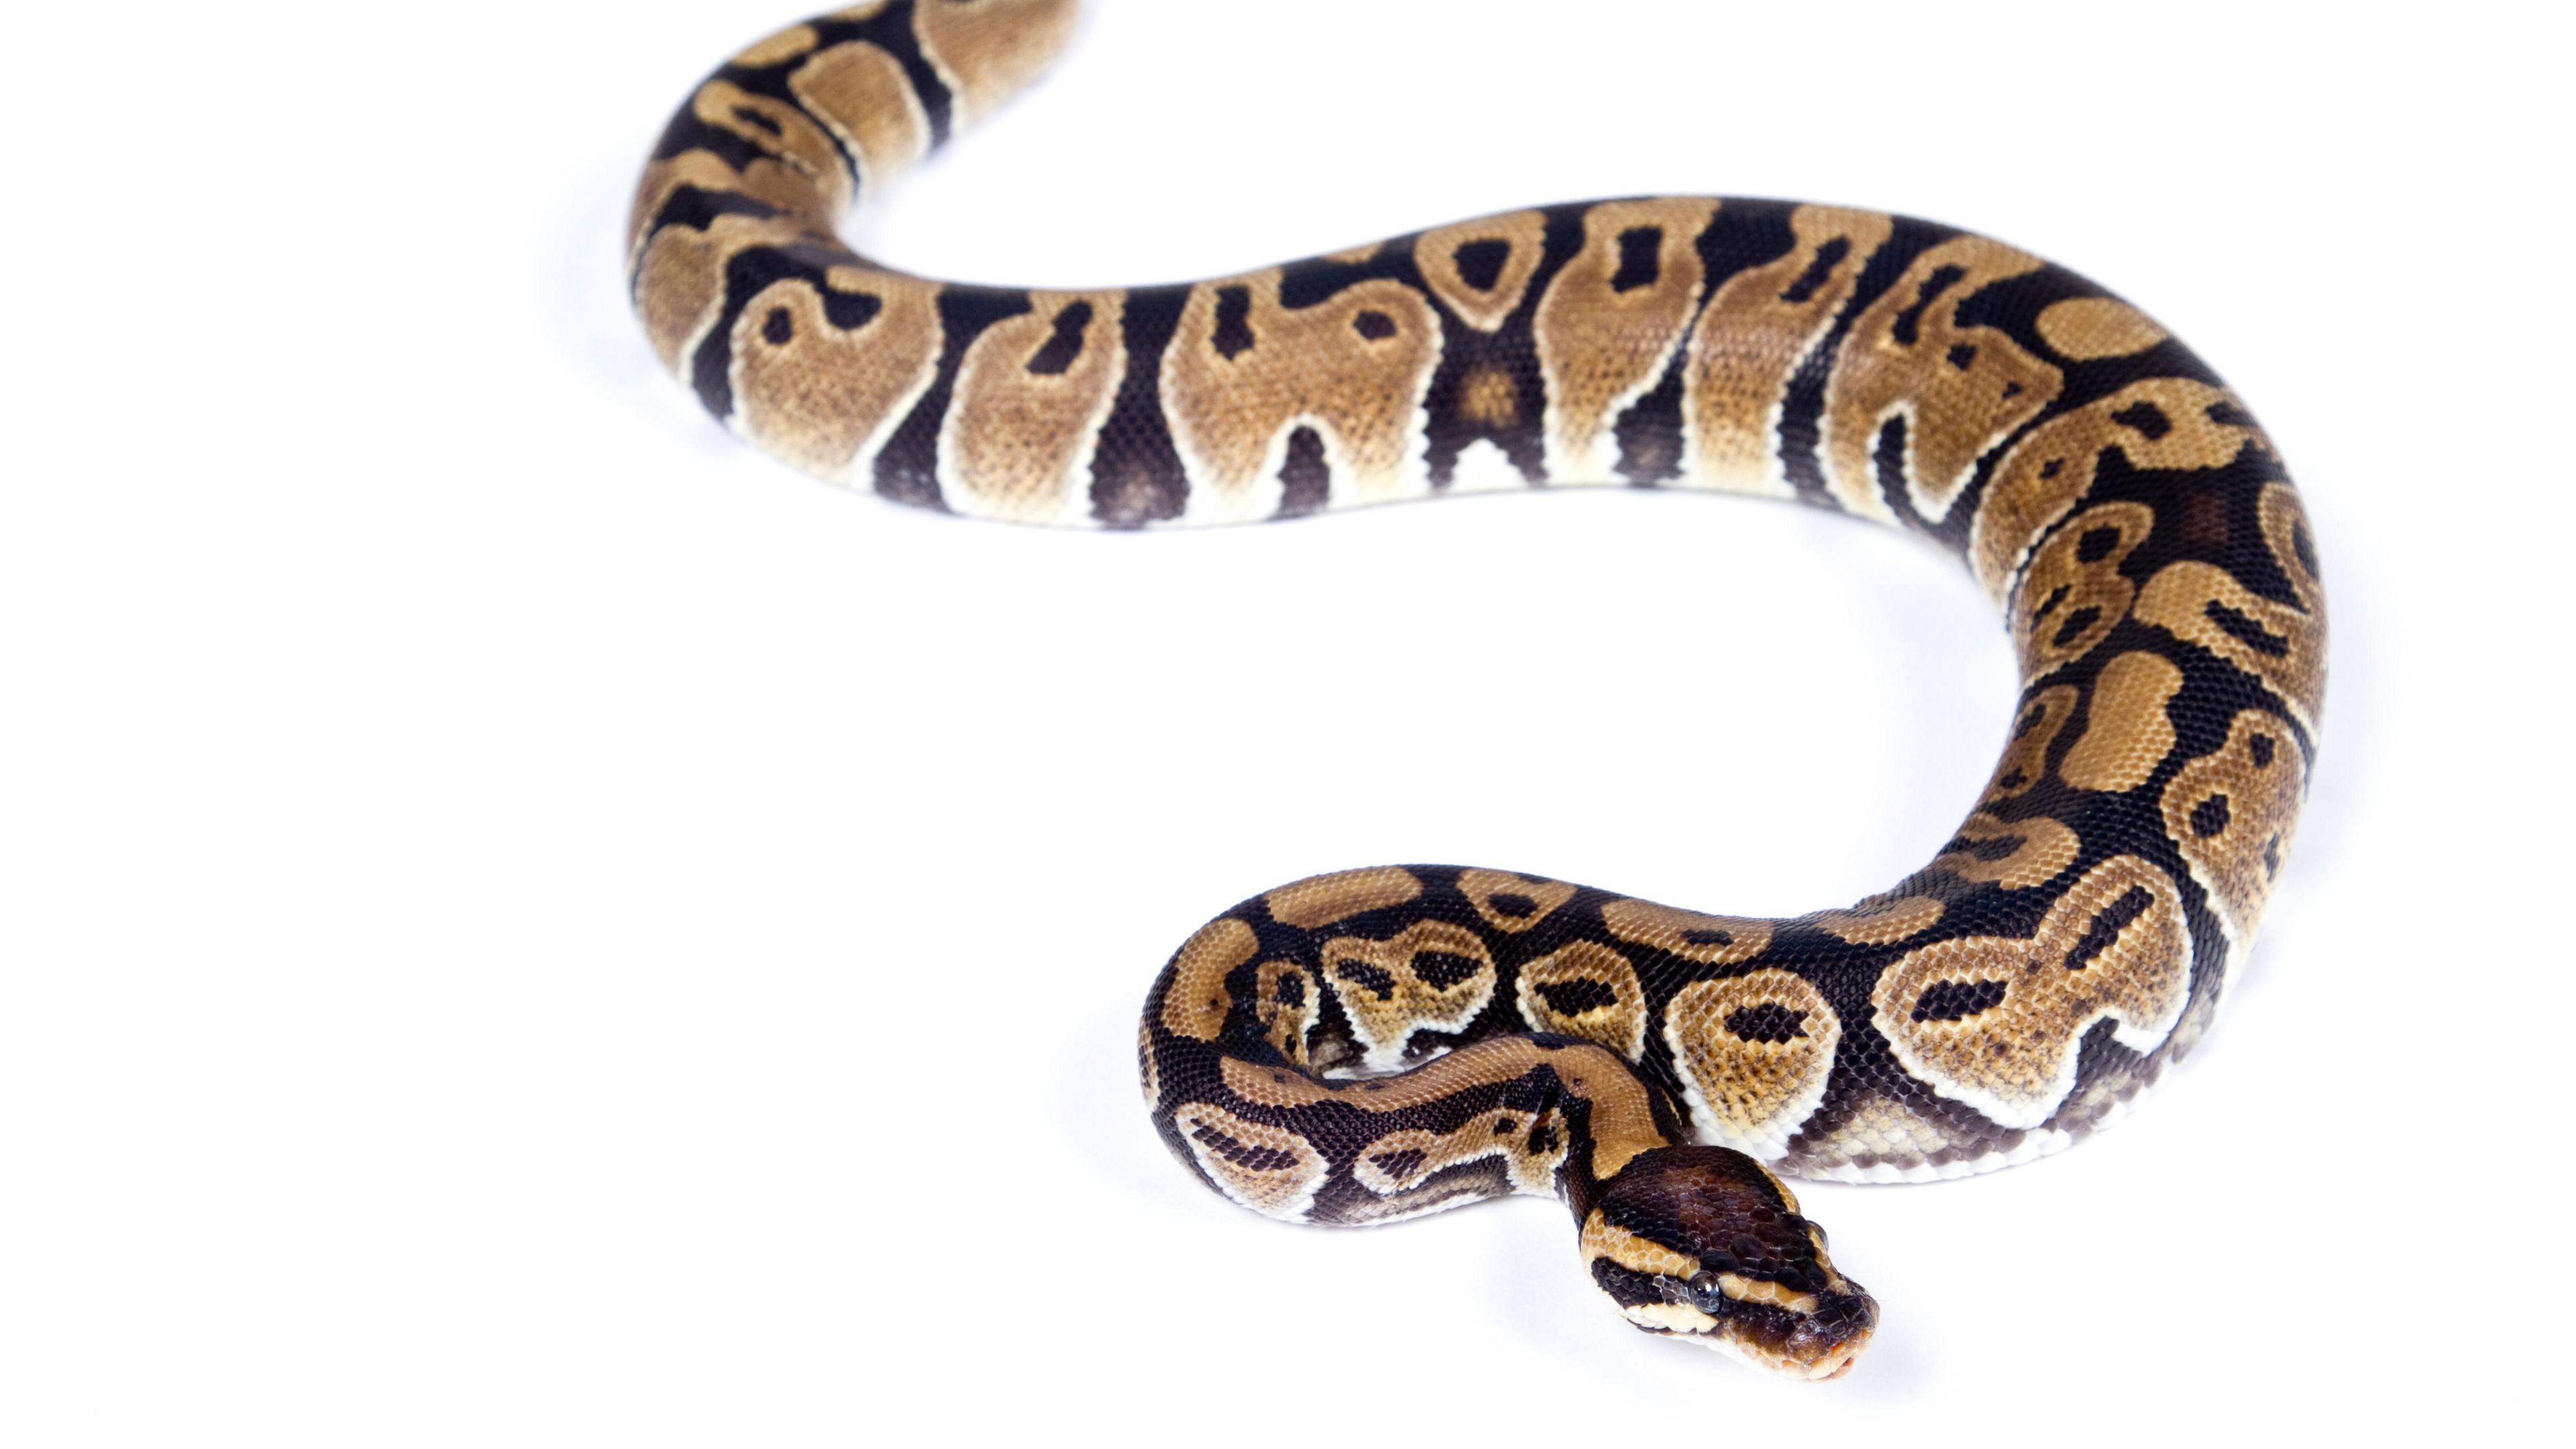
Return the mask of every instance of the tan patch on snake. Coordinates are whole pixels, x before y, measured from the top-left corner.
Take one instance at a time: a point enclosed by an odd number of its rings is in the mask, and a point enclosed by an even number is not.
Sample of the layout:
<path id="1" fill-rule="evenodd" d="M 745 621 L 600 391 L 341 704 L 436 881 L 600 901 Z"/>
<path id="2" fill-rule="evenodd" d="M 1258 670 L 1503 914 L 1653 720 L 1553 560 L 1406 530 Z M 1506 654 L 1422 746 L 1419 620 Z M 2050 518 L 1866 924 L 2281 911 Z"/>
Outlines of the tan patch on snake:
<path id="1" fill-rule="evenodd" d="M 1211 1104 L 1189 1103 L 1174 1111 L 1173 1124 L 1210 1180 L 1236 1202 L 1266 1216 L 1291 1221 L 1303 1220 L 1330 1171 L 1329 1161 L 1303 1137 L 1288 1129 L 1252 1122 Z"/>
<path id="2" fill-rule="evenodd" d="M 2098 1020 L 2111 1019 L 2118 1042 L 2142 1054 L 2160 1045 L 2179 1018 L 2189 991 L 2191 944 L 2179 895 L 2168 875 L 2139 858 L 2119 855 L 2092 868 L 2051 907 L 2031 938 L 1967 937 L 1921 947 L 1889 966 L 1872 989 L 1873 1020 L 1902 1067 L 1943 1096 L 1965 1103 L 2005 1128 L 2043 1126 L 2073 1087 L 2081 1038 Z"/>
<path id="3" fill-rule="evenodd" d="M 1857 945 L 1884 945 L 1897 943 L 1928 931 L 1940 921 L 1946 909 L 1939 900 L 1918 896 L 1895 897 L 1883 896 L 1866 900 L 1848 909 L 1819 912 L 1807 918 L 1811 924 L 1847 943 Z"/>
<path id="4" fill-rule="evenodd" d="M 1439 322 L 1429 302 L 1412 288 L 1386 278 L 1357 282 L 1317 305 L 1291 310 L 1279 302 L 1280 271 L 1275 269 L 1194 287 L 1162 364 L 1162 397 L 1175 442 L 1190 478 L 1189 516 L 1192 521 L 1250 520 L 1275 514 L 1282 496 L 1279 475 L 1291 433 L 1299 424 L 1312 426 L 1323 440 L 1335 505 L 1402 497 L 1418 441 L 1421 407 L 1440 354 Z"/>
<path id="5" fill-rule="evenodd" d="M 853 181 L 839 148 L 815 120 L 793 104 L 753 93 L 725 81 L 713 80 L 702 85 L 691 101 L 692 112 L 701 122 L 728 133 L 762 153 L 808 176 L 825 198 L 828 214 L 837 215 L 853 200 Z"/>
<path id="6" fill-rule="evenodd" d="M 2162 343 L 2169 337 L 2167 330 L 2125 302 L 2107 296 L 2064 299 L 2045 308 L 2035 320 L 2041 339 L 2058 354 L 2071 360 L 2083 361 L 2134 355 Z"/>
<path id="7" fill-rule="evenodd" d="M 1496 368 L 1486 367 L 1477 370 L 1466 379 L 1459 392 L 1458 411 L 1461 419 L 1490 431 L 1507 429 L 1518 425 L 1520 406 L 1517 385 L 1508 374 Z"/>
<path id="8" fill-rule="evenodd" d="M 1124 293 L 1094 293 L 1032 293 L 1032 311 L 991 325 L 966 349 L 942 429 L 938 455 L 943 501 L 961 514 L 1031 523 L 1079 521 L 1088 510 L 1092 456 L 1127 366 L 1122 324 Z"/>
<path id="9" fill-rule="evenodd" d="M 1577 889 L 1569 884 L 1540 877 L 1483 869 L 1470 869 L 1461 873 L 1458 886 L 1485 921 L 1506 932 L 1521 933 L 1539 924 L 1573 897 Z"/>
<path id="10" fill-rule="evenodd" d="M 1789 218 L 1795 245 L 1777 260 L 1730 276 L 1712 295 L 1693 330 L 1686 364 L 1684 413 L 1690 441 L 1685 479 L 1693 486 L 1778 496 L 1793 494 L 1778 455 L 1778 427 L 1787 387 L 1803 361 L 1823 339 L 1857 284 L 1860 272 L 1892 233 L 1893 219 L 1881 213 L 1802 205 Z"/>
<path id="11" fill-rule="evenodd" d="M 1951 847 L 1932 862 L 1933 868 L 1944 869 L 1966 881 L 1996 884 L 2009 891 L 2033 888 L 2055 879 L 2071 865 L 2080 851 L 2080 839 L 2074 831 L 2056 819 L 2041 815 L 2009 823 L 1992 815 L 1980 814 L 1972 816 L 1957 832 Z"/>
<path id="12" fill-rule="evenodd" d="M 900 62 L 882 48 L 866 42 L 849 42 L 830 48 L 801 65 L 788 80 L 789 88 L 807 108 L 861 159 L 862 182 L 881 182 L 921 158 L 931 147 L 930 121 Z"/>
<path id="13" fill-rule="evenodd" d="M 2026 677 L 2035 677 L 2079 658 L 2101 643 L 2130 611 L 2138 590 L 2120 571 L 2121 564 L 2147 539 L 2155 523 L 2154 510 L 2136 502 L 2100 504 L 2067 522 L 2033 557 L 2008 610 L 2008 624 Z"/>
<path id="14" fill-rule="evenodd" d="M 2161 656 L 2140 650 L 2120 654 L 2103 666 L 2092 687 L 2086 730 L 2059 764 L 2060 776 L 2074 788 L 2107 792 L 2127 791 L 2145 783 L 2175 744 L 2176 732 L 2165 708 L 2184 686 L 2181 670 Z"/>
<path id="15" fill-rule="evenodd" d="M 734 256 L 756 246 L 791 243 L 806 234 L 806 225 L 792 216 L 765 218 L 729 214 L 716 216 L 705 231 L 673 225 L 654 233 L 636 266 L 636 305 L 651 345 L 665 367 L 686 380 L 687 361 L 721 313 L 726 266 Z"/>
<path id="16" fill-rule="evenodd" d="M 924 0 L 914 6 L 914 29 L 925 56 L 953 93 L 958 125 L 976 122 L 1031 81 L 1060 52 L 1071 33 L 1078 9 L 1073 0 Z"/>
<path id="17" fill-rule="evenodd" d="M 1303 1067 L 1308 1062 L 1307 1037 L 1320 1015 L 1320 992 L 1306 972 L 1293 961 L 1268 960 L 1256 967 L 1253 1009 L 1264 1038 L 1288 1060 Z"/>
<path id="18" fill-rule="evenodd" d="M 2276 561 L 2300 598 L 2300 605 L 2288 605 L 2253 593 L 2220 567 L 2192 560 L 2166 566 L 2138 592 L 2137 617 L 2226 659 L 2260 679 L 2289 705 L 2296 719 L 2313 729 L 2322 702 L 2325 642 L 2321 588 L 2301 557 L 2295 539 L 2304 536 L 2305 524 L 2296 496 L 2286 484 L 2266 487 L 2260 503 L 2261 524 Z"/>
<path id="19" fill-rule="evenodd" d="M 843 480 L 871 458 L 936 377 L 942 333 L 935 304 L 940 285 L 859 267 L 834 267 L 826 275 L 827 284 L 842 299 L 874 299 L 875 309 L 855 326 L 843 328 L 829 319 L 823 294 L 804 279 L 779 280 L 757 294 L 738 316 L 731 341 L 735 424 L 747 437 L 777 457 L 829 478 Z"/>
<path id="20" fill-rule="evenodd" d="M 1373 910 L 1403 904 L 1417 898 L 1423 889 L 1418 878 L 1398 866 L 1350 870 L 1313 877 L 1273 890 L 1263 899 L 1273 921 L 1301 929 L 1315 929 Z"/>
<path id="21" fill-rule="evenodd" d="M 2156 378 L 2133 383 L 2113 394 L 2049 420 L 2013 446 L 1996 467 L 1971 524 L 1967 556 L 1991 598 L 2003 600 L 2014 573 L 2039 535 L 2066 515 L 2093 487 L 2102 453 L 2116 447 L 2135 467 L 2182 471 L 2217 468 L 2233 461 L 2247 445 L 2269 449 L 2268 440 L 2248 422 L 2230 394 L 2202 383 L 2178 378 Z"/>
<path id="22" fill-rule="evenodd" d="M 1543 255 L 1545 219 L 1538 211 L 1522 211 L 1472 220 L 1421 234 L 1413 248 L 1417 269 L 1434 295 L 1468 326 L 1488 334 L 1499 330 L 1521 303 Z M 1477 286 L 1468 277 L 1459 256 L 1464 248 L 1476 262 L 1492 264 L 1477 268 L 1489 285 Z"/>
<path id="23" fill-rule="evenodd" d="M 2234 715 L 2225 743 L 2215 752 L 2187 761 L 2167 786 L 2161 803 L 2165 827 L 2226 928 L 2231 946 L 2229 965 L 2231 972 L 2251 945 L 2277 874 L 2286 857 L 2305 790 L 2306 759 L 2286 721 L 2264 710 L 2245 710 Z"/>
<path id="24" fill-rule="evenodd" d="M 1700 964 L 1725 965 L 1752 959 L 1768 947 L 1772 934 L 1772 923 L 1759 919 L 1711 915 L 1624 897 L 1601 907 L 1606 928 L 1622 941 L 1663 951 Z"/>
<path id="25" fill-rule="evenodd" d="M 1538 306 L 1532 325 L 1548 401 L 1545 442 L 1550 476 L 1565 482 L 1614 482 L 1619 450 L 1613 428 L 1622 412 L 1654 387 L 1686 334 L 1705 276 L 1695 243 L 1717 210 L 1712 200 L 1658 199 L 1595 205 L 1584 215 L 1585 246 L 1552 279 Z"/>
<path id="26" fill-rule="evenodd" d="M 1565 1159 L 1569 1138 L 1555 1112 L 1537 1114 L 1500 1107 L 1471 1118 L 1450 1133 L 1411 1129 L 1388 1134 L 1359 1151 L 1351 1175 L 1363 1186 L 1382 1197 L 1393 1197 L 1419 1189 L 1437 1172 L 1471 1162 L 1498 1157 L 1515 1193 L 1553 1196 L 1556 1171 Z"/>
<path id="27" fill-rule="evenodd" d="M 1676 993 L 1664 1010 L 1664 1029 L 1699 1129 L 1712 1140 L 1767 1160 L 1782 1156 L 1791 1137 L 1822 1101 L 1841 1034 L 1840 1020 L 1819 989 L 1794 973 L 1766 968 L 1740 977 L 1696 982 Z"/>
<path id="28" fill-rule="evenodd" d="M 1698 1259 L 1641 1236 L 1609 1221 L 1597 1207 L 1587 1215 L 1579 1236 L 1580 1251 L 1587 1271 L 1594 1260 L 1606 1257 L 1615 1264 L 1636 1273 L 1687 1280 L 1701 1271 L 1702 1265 Z"/>
<path id="29" fill-rule="evenodd" d="M 1915 510 L 1934 523 L 1942 520 L 1970 480 L 1977 460 L 2042 411 L 2061 389 L 2061 373 L 1997 328 L 1959 325 L 1956 315 L 1964 302 L 1997 281 L 2028 274 L 2045 265 L 2040 259 L 1985 238 L 1961 236 L 1939 244 L 1913 260 L 1903 277 L 1864 310 L 1839 348 L 1827 385 L 1823 447 L 1831 489 L 1850 512 L 1892 523 L 1897 517 L 1883 497 L 1873 458 L 1881 430 L 1891 417 L 1905 417 L 1905 486 Z"/>
<path id="30" fill-rule="evenodd" d="M 1335 938 L 1322 948 L 1323 974 L 1343 1006 L 1370 1071 L 1393 1071 L 1404 1065 L 1406 1046 L 1415 1030 L 1462 1031 L 1491 999 L 1498 973 L 1488 948 L 1476 933 L 1445 921 L 1418 921 L 1390 939 L 1376 940 L 1348 936 Z"/>
<path id="31" fill-rule="evenodd" d="M 649 163 L 639 181 L 629 218 L 629 271 L 640 268 L 647 232 L 673 194 L 686 185 L 714 193 L 731 193 L 754 198 L 788 213 L 790 217 L 770 224 L 778 230 L 777 241 L 794 237 L 793 221 L 818 229 L 829 227 L 831 216 L 826 195 L 806 173 L 769 158 L 755 158 L 740 172 L 712 151 L 695 149 Z M 718 264 L 704 281 L 704 291 L 720 291 L 722 267 Z M 686 235 L 704 235 L 685 228 L 672 228 Z M 750 222 L 749 217 L 734 216 L 736 223 Z"/>
<path id="32" fill-rule="evenodd" d="M 1908 1104 L 1875 1091 L 1865 1091 L 1846 1109 L 1840 1110 L 1838 1123 L 1819 1140 L 1797 1152 L 1800 1167 L 1850 1167 L 1864 1169 L 1882 1163 L 1902 1168 L 1914 1167 L 1938 1154 L 1963 1147 L 1945 1128 L 1924 1118 Z"/>
<path id="33" fill-rule="evenodd" d="M 1648 1007 L 1637 972 L 1627 958 L 1608 947 L 1592 941 L 1576 941 L 1520 968 L 1516 999 L 1521 1016 L 1533 1029 L 1593 1041 L 1634 1062 L 1642 1058 Z"/>
<path id="34" fill-rule="evenodd" d="M 819 37 L 810 24 L 801 23 L 782 30 L 736 53 L 729 61 L 729 65 L 757 69 L 782 64 L 812 50 L 819 42 Z"/>
<path id="35" fill-rule="evenodd" d="M 1605 1180 L 1643 1151 L 1672 1144 L 1655 1127 L 1651 1093 L 1626 1062 L 1607 1049 L 1590 1044 L 1544 1047 L 1527 1037 L 1507 1035 L 1460 1048 L 1399 1075 L 1328 1084 L 1286 1067 L 1261 1066 L 1228 1057 L 1219 1062 L 1225 1087 L 1233 1096 L 1256 1106 L 1289 1109 L 1336 1101 L 1367 1112 L 1397 1112 L 1427 1105 L 1479 1086 L 1516 1081 L 1540 1066 L 1553 1071 L 1568 1091 L 1591 1104 L 1589 1130 L 1594 1142 L 1594 1173 Z"/>
<path id="36" fill-rule="evenodd" d="M 1233 1003 L 1225 983 L 1228 973 L 1252 958 L 1258 949 L 1257 937 L 1250 925 L 1228 916 L 1207 923 L 1182 946 L 1174 959 L 1172 979 L 1163 994 L 1159 1017 L 1166 1030 L 1201 1041 L 1213 1041 L 1221 1034 Z"/>
<path id="37" fill-rule="evenodd" d="M 2017 716 L 2010 740 L 1984 797 L 1988 803 L 2018 797 L 2036 786 L 2048 774 L 2047 753 L 2071 716 L 2081 693 L 2071 685 L 2056 685 L 2035 694 Z"/>

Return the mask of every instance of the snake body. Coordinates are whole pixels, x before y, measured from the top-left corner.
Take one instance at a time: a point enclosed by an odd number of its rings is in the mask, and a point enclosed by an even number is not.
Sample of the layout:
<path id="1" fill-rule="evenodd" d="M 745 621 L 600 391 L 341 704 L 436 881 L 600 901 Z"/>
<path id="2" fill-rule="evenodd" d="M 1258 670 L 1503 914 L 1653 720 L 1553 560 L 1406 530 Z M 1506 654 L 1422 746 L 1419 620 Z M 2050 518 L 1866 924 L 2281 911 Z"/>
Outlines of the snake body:
<path id="1" fill-rule="evenodd" d="M 1889 1182 L 1971 1174 L 2053 1152 L 2109 1121 L 2198 1039 L 2254 936 L 2305 794 L 2322 696 L 2325 622 L 2313 540 L 2279 456 L 2242 403 L 2163 327 L 2081 277 L 2000 243 L 1929 222 L 1840 207 L 1671 196 L 1521 210 L 1197 285 L 1069 292 L 941 284 L 869 263 L 834 234 L 844 208 L 1030 80 L 1069 34 L 1072 0 L 882 0 L 804 22 L 744 50 L 695 90 L 653 151 L 632 212 L 632 294 L 656 353 L 728 428 L 797 467 L 907 503 L 1026 523 L 1119 528 L 1257 520 L 1452 492 L 1584 485 L 1655 486 L 1791 498 L 1924 533 L 1960 556 L 2004 614 L 2024 676 L 2003 759 L 1957 836 L 1922 870 L 1854 906 L 1783 920 L 1710 915 L 1506 870 L 1392 866 L 1320 876 L 1254 896 L 1191 934 L 1151 988 L 1137 1049 L 1151 1119 L 1182 1164 L 1228 1198 L 1279 1220 L 1373 1224 L 1510 1192 L 1560 1196 L 1574 1211 L 1585 1269 L 1628 1321 L 1810 1379 L 1847 1370 L 1877 1320 L 1778 1175 Z"/>

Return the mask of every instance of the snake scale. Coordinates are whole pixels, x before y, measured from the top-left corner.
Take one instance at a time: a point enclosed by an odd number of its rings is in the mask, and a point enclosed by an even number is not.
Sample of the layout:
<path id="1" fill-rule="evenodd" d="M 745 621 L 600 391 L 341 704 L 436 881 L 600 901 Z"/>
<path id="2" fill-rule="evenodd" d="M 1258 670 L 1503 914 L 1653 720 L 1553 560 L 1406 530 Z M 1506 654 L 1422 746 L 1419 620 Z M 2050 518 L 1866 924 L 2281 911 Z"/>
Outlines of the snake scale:
<path id="1" fill-rule="evenodd" d="M 1878 1319 L 1778 1176 L 1905 1182 L 1975 1173 L 2053 1152 L 2112 1120 L 2198 1039 L 2255 933 L 2305 794 L 2322 696 L 2325 627 L 2317 561 L 2301 505 L 2266 434 L 2209 369 L 2147 316 L 2072 273 L 1995 241 L 1904 216 L 1776 201 L 1667 197 L 1524 209 L 1200 284 L 1063 292 L 945 284 L 873 265 L 836 238 L 846 207 L 1032 79 L 1069 36 L 1074 0 L 880 0 L 797 24 L 739 53 L 694 91 L 653 150 L 632 211 L 630 285 L 651 346 L 719 421 L 787 463 L 902 502 L 1019 523 L 1120 528 L 1258 520 L 1446 493 L 1582 485 L 1690 488 L 1798 500 L 1923 533 L 1958 554 L 2004 614 L 2024 676 L 2002 763 L 1956 836 L 1920 872 L 1853 906 L 1779 921 L 1706 914 L 1507 870 L 1391 866 L 1319 876 L 1254 896 L 1191 934 L 1151 988 L 1137 1046 L 1151 1120 L 1180 1162 L 1225 1197 L 1275 1219 L 1332 1224 L 1383 1223 L 1505 1193 L 1557 1195 L 1573 1210 L 1585 1270 L 1628 1322 L 1806 1379 L 1846 1372 Z"/>

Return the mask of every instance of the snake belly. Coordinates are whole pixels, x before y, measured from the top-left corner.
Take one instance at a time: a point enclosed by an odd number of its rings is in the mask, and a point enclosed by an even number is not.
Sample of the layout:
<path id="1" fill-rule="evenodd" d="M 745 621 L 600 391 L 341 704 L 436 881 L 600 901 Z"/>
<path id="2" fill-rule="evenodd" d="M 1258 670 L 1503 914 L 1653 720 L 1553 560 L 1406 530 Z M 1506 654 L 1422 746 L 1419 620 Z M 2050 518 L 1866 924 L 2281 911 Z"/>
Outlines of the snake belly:
<path id="1" fill-rule="evenodd" d="M 1920 220 L 1833 206 L 1678 196 L 1528 208 L 1196 285 L 1071 292 L 947 284 L 873 265 L 834 233 L 848 206 L 1031 80 L 1069 35 L 1073 0 L 880 0 L 796 24 L 738 54 L 693 92 L 653 151 L 632 211 L 632 297 L 657 355 L 726 427 L 792 465 L 902 502 L 1017 523 L 1114 528 L 1253 521 L 1455 492 L 1596 485 L 1706 490 L 1797 500 L 1926 534 L 1959 556 L 2003 613 L 2023 674 L 2002 760 L 1957 835 L 1921 871 L 1852 906 L 1781 920 L 1702 913 L 1514 871 L 1405 865 L 1326 874 L 1249 898 L 1190 935 L 1151 988 L 1137 1049 L 1151 1119 L 1180 1162 L 1219 1193 L 1269 1217 L 1330 1225 L 1386 1222 L 1504 1193 L 1556 1195 L 1574 1210 L 1586 1270 L 1627 1321 L 1812 1379 L 1848 1370 L 1876 1321 L 1876 1304 L 1837 1270 L 1780 1176 L 1905 1182 L 1975 1173 L 2056 1151 L 2112 1119 L 2198 1038 L 2252 940 L 2291 839 L 2317 740 L 2326 628 L 2315 551 L 2297 493 L 2256 420 L 2207 367 L 2147 316 L 2077 275 L 1999 242 Z"/>

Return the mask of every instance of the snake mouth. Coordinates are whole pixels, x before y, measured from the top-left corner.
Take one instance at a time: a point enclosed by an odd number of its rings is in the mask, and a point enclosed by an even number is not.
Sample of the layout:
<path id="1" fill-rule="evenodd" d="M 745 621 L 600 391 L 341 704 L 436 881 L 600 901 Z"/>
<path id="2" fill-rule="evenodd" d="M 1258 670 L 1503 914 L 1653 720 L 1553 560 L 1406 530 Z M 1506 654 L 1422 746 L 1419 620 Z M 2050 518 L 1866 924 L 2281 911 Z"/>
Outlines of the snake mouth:
<path id="1" fill-rule="evenodd" d="M 1753 1302 L 1731 1305 L 1710 1330 L 1690 1335 L 1709 1347 L 1731 1354 L 1752 1366 L 1800 1382 L 1826 1382 L 1843 1377 L 1854 1368 L 1873 1336 L 1877 1318 L 1876 1303 L 1863 1291 L 1820 1294 L 1813 1307 L 1799 1313 Z"/>

